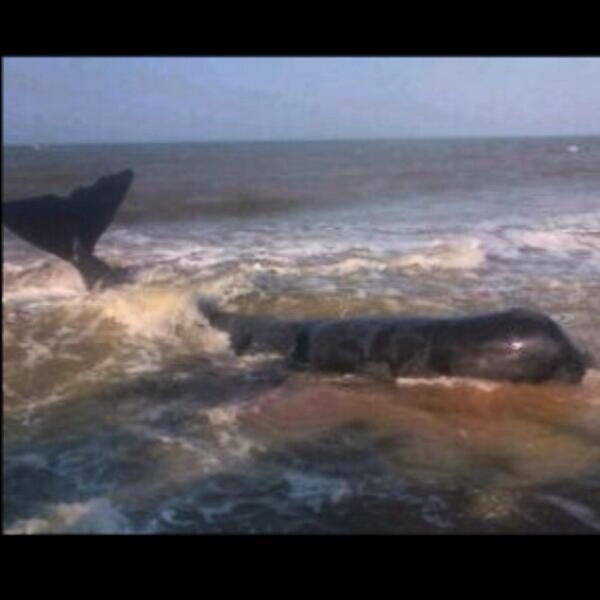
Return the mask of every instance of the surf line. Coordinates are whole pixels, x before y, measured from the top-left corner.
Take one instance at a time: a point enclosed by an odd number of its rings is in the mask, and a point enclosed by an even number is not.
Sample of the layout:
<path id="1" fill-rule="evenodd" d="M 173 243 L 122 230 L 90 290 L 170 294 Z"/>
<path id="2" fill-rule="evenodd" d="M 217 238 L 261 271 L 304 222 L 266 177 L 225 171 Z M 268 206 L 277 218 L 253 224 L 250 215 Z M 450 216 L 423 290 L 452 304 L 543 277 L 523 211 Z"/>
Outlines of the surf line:
<path id="1" fill-rule="evenodd" d="M 252 350 L 281 352 L 291 363 L 317 370 L 353 373 L 373 363 L 386 366 L 393 377 L 454 376 L 536 383 L 552 380 L 579 383 L 594 360 L 576 348 L 561 327 L 546 314 L 520 309 L 480 315 L 451 318 L 370 317 L 349 319 L 279 319 L 232 314 L 221 311 L 213 304 L 201 300 L 199 307 L 213 326 L 229 333 L 232 346 L 238 354 Z M 113 220 L 133 181 L 134 173 L 129 169 L 99 179 L 90 186 L 76 189 L 67 196 L 45 195 L 3 203 L 3 224 L 14 233 L 35 246 L 71 263 L 79 271 L 87 289 L 97 289 L 126 282 L 130 274 L 129 269 L 111 267 L 94 254 L 95 245 Z"/>

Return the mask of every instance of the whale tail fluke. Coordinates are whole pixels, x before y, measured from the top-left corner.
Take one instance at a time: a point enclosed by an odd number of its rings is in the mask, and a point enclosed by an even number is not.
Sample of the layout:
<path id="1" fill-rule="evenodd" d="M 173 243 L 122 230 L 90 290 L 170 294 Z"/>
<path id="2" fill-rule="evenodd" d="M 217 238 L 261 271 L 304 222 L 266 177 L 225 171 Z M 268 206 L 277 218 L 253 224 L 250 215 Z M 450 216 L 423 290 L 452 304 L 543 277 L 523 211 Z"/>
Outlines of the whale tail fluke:
<path id="1" fill-rule="evenodd" d="M 2 203 L 2 223 L 15 234 L 37 247 L 73 264 L 79 271 L 87 287 L 92 289 L 99 281 L 108 282 L 114 280 L 113 269 L 94 255 L 94 248 L 100 237 L 109 226 L 129 189 L 134 176 L 133 171 L 127 170 L 122 172 L 101 178 L 91 186 L 75 189 L 67 198 L 54 195 L 43 196 Z"/>

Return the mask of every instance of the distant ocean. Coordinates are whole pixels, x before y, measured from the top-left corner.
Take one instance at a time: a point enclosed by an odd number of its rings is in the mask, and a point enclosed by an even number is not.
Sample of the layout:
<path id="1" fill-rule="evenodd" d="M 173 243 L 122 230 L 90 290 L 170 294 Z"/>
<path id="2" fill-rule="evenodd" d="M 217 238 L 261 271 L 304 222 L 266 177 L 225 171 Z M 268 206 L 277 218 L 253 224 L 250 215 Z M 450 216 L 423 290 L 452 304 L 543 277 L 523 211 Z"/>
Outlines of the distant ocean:
<path id="1" fill-rule="evenodd" d="M 3 147 L 3 201 L 51 193 L 64 194 L 103 175 L 131 167 L 137 178 L 114 223 L 97 245 L 97 254 L 108 262 L 135 268 L 134 283 L 101 292 L 86 292 L 75 269 L 3 231 L 3 448 L 4 530 L 8 532 L 178 533 L 600 532 L 600 370 L 591 370 L 581 386 L 534 386 L 447 379 L 394 381 L 288 372 L 277 356 L 234 356 L 224 334 L 210 327 L 196 303 L 207 296 L 230 310 L 275 316 L 460 315 L 519 306 L 539 309 L 554 317 L 577 343 L 600 359 L 600 137 L 572 138 L 157 144 Z"/>

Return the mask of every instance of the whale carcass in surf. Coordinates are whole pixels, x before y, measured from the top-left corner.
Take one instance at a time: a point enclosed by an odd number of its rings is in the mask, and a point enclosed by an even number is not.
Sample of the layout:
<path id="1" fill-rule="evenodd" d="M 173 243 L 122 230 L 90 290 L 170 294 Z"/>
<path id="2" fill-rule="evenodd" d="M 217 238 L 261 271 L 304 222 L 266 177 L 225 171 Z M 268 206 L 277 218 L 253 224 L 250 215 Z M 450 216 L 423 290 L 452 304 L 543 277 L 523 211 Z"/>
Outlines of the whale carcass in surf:
<path id="1" fill-rule="evenodd" d="M 504 381 L 538 383 L 554 380 L 569 383 L 580 383 L 592 358 L 577 349 L 559 325 L 545 314 L 523 309 L 454 318 L 409 318 L 375 317 L 332 319 L 282 319 L 234 314 L 221 311 L 212 302 L 201 302 L 201 309 L 213 327 L 229 332 L 232 346 L 238 354 L 253 351 L 269 351 L 281 353 L 293 364 L 319 371 L 355 373 L 375 365 L 383 365 L 393 377 L 426 377 L 445 376 L 478 378 Z"/>
<path id="2" fill-rule="evenodd" d="M 239 353 L 255 350 L 281 352 L 294 364 L 318 370 L 353 373 L 371 365 L 384 365 L 394 377 L 456 376 L 537 383 L 552 380 L 576 383 L 581 381 L 592 359 L 577 349 L 557 323 L 542 313 L 519 309 L 481 315 L 452 318 L 411 318 L 371 317 L 348 319 L 279 319 L 231 314 L 218 310 L 213 303 L 202 302 L 200 307 L 213 326 L 230 332 L 233 348 Z M 112 267 L 94 255 L 94 248 L 100 237 L 110 224 L 130 188 L 134 175 L 130 169 L 100 179 L 90 186 L 76 189 L 67 197 L 47 195 L 3 203 L 3 224 L 14 233 L 36 246 L 73 264 L 79 271 L 88 289 L 118 284 L 127 280 L 128 270 Z"/>

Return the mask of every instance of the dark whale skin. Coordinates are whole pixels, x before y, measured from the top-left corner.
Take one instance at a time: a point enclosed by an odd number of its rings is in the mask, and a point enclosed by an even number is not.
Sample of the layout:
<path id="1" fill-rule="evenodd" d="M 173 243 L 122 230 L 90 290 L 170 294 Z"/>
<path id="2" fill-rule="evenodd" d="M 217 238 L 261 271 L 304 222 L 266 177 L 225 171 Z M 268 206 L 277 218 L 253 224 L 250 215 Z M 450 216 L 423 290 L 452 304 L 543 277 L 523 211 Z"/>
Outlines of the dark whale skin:
<path id="1" fill-rule="evenodd" d="M 126 281 L 128 274 L 126 269 L 111 267 L 94 254 L 95 246 L 102 235 L 112 222 L 130 187 L 134 177 L 133 170 L 127 170 L 100 178 L 96 182 L 86 187 L 76 188 L 67 196 L 48 195 L 3 202 L 2 207 L 2 224 L 15 234 L 33 245 L 62 259 L 71 263 L 79 272 L 87 288 L 105 287 Z"/>
<path id="2" fill-rule="evenodd" d="M 455 318 L 404 318 L 376 317 L 312 320 L 308 321 L 276 319 L 228 314 L 204 305 L 203 309 L 212 325 L 230 332 L 233 349 L 238 353 L 269 350 L 286 355 L 292 363 L 319 371 L 354 373 L 374 365 L 384 365 L 393 377 L 433 377 L 437 376 L 468 377 L 504 381 L 538 383 L 549 381 L 579 383 L 587 372 L 588 358 L 578 350 L 558 324 L 545 314 L 524 309 Z"/>

